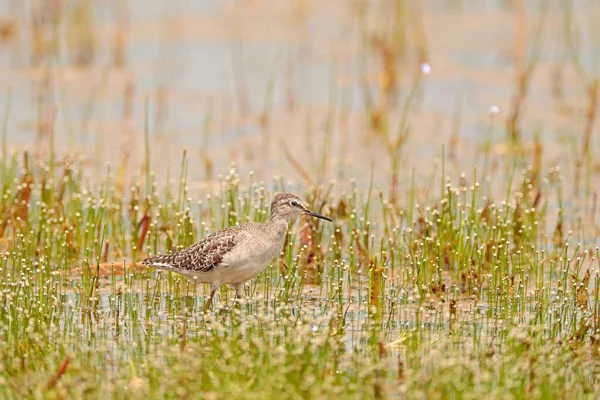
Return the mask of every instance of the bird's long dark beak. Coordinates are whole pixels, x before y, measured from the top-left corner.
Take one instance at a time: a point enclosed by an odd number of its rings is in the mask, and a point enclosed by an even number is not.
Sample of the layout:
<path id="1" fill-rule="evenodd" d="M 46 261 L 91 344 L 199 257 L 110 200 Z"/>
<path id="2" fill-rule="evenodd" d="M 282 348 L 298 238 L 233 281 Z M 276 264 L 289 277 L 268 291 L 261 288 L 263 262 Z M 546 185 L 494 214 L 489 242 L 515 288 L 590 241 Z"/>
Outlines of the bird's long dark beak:
<path id="1" fill-rule="evenodd" d="M 305 213 L 314 217 L 318 218 L 332 222 L 333 222 L 333 220 L 327 217 L 320 214 L 307 209 L 305 212 Z"/>

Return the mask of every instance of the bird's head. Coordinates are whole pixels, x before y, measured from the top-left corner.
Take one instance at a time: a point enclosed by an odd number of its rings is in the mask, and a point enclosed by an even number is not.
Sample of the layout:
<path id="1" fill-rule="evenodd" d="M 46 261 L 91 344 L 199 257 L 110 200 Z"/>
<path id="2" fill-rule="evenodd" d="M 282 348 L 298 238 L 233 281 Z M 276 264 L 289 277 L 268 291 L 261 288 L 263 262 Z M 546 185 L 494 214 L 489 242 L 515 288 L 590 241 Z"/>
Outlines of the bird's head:
<path id="1" fill-rule="evenodd" d="M 331 219 L 315 212 L 310 210 L 296 195 L 287 193 L 282 193 L 277 195 L 276 195 L 271 204 L 271 219 L 282 219 L 286 221 L 290 221 L 295 218 L 303 214 L 304 214 L 329 221 L 333 221 Z"/>

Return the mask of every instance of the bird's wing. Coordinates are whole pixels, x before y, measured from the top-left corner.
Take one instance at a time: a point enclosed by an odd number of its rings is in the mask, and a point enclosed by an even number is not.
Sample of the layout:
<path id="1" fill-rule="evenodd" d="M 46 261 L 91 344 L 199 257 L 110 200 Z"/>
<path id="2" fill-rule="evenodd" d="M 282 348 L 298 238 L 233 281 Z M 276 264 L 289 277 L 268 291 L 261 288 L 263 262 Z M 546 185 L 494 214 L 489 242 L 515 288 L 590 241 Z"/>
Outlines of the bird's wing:
<path id="1" fill-rule="evenodd" d="M 224 255 L 231 251 L 236 245 L 239 232 L 239 226 L 236 226 L 214 233 L 185 249 L 179 252 L 147 258 L 141 264 L 170 270 L 180 270 L 194 272 L 208 272 L 220 265 Z"/>

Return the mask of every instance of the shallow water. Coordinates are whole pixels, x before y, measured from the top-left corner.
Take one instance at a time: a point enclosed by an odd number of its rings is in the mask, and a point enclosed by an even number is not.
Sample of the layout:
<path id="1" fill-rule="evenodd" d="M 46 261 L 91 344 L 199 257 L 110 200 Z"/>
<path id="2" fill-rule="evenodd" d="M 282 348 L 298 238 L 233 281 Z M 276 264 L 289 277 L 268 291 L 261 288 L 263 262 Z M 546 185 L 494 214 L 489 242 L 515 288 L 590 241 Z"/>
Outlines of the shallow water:
<path id="1" fill-rule="evenodd" d="M 177 176 L 183 149 L 188 149 L 190 187 L 196 190 L 235 163 L 242 176 L 254 170 L 258 179 L 270 180 L 276 174 L 297 182 L 303 179 L 280 148 L 283 141 L 317 184 L 352 178 L 366 188 L 372 170 L 377 184 L 389 185 L 391 159 L 382 140 L 370 131 L 361 76 L 367 76 L 374 106 L 386 104 L 392 135 L 396 135 L 402 107 L 422 61 L 431 65 L 431 74 L 424 76 L 409 113 L 409 137 L 400 154 L 400 188 L 407 189 L 414 169 L 418 185 L 426 185 L 445 144 L 447 172 L 466 172 L 470 177 L 474 165 L 484 165 L 482 149 L 488 137 L 493 144 L 486 174 L 507 177 L 503 162 L 512 150 L 504 145 L 506 123 L 517 88 L 516 71 L 531 57 L 537 23 L 545 15 L 539 55 L 522 111 L 523 165 L 532 163 L 532 139 L 537 133 L 543 145 L 543 169 L 557 164 L 571 178 L 586 117 L 586 91 L 576 72 L 567 45 L 566 14 L 568 1 L 550 5 L 544 14 L 539 1 L 514 2 L 496 1 L 356 2 L 337 0 L 328 2 L 228 1 L 109 1 L 97 2 L 46 3 L 47 15 L 61 15 L 39 23 L 39 37 L 49 40 L 53 27 L 57 27 L 56 51 L 36 49 L 33 21 L 44 3 L 6 1 L 0 5 L 0 17 L 14 25 L 14 32 L 0 46 L 0 98 L 5 105 L 9 85 L 13 89 L 7 133 L 9 145 L 47 153 L 55 114 L 55 146 L 60 154 L 85 154 L 103 175 L 106 161 L 119 165 L 129 151 L 129 167 L 140 168 L 143 162 L 145 99 L 149 101 L 149 130 L 153 166 L 160 178 Z M 600 17 L 600 4 L 591 0 L 574 2 L 571 26 L 576 55 L 587 77 L 597 76 L 598 55 L 597 28 L 593 22 Z M 373 40 L 384 29 L 406 37 L 398 42 L 396 89 L 386 99 L 379 83 L 386 78 L 382 55 Z M 593 191 L 598 185 L 597 165 L 592 161 Z M 595 124 L 591 147 L 596 145 L 599 127 Z M 499 115 L 490 115 L 490 106 L 499 106 Z M 78 25 L 73 22 L 75 13 L 84 21 Z M 402 24 L 394 25 L 394 11 Z"/>

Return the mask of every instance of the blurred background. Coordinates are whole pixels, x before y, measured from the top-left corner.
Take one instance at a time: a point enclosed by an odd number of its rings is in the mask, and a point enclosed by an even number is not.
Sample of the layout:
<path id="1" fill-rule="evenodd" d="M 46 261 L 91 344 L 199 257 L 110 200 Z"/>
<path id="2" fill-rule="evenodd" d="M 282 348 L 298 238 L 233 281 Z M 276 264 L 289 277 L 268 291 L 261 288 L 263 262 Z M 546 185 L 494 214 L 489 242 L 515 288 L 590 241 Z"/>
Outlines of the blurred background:
<path id="1" fill-rule="evenodd" d="M 44 155 L 54 148 L 59 155 L 81 155 L 103 175 L 107 164 L 134 169 L 143 167 L 146 140 L 150 146 L 152 166 L 158 177 L 176 176 L 184 149 L 188 155 L 190 185 L 206 185 L 235 165 L 242 176 L 253 171 L 258 180 L 269 181 L 275 175 L 299 182 L 325 184 L 330 180 L 356 180 L 358 186 L 367 186 L 371 176 L 379 186 L 389 188 L 391 195 L 414 179 L 424 184 L 439 171 L 443 154 L 445 169 L 472 175 L 476 164 L 480 175 L 509 175 L 514 166 L 532 169 L 534 174 L 559 166 L 574 193 L 585 195 L 595 190 L 600 165 L 592 152 L 598 145 L 597 105 L 599 68 L 600 2 L 592 0 L 286 0 L 174 0 L 1 0 L 0 5 L 0 110 L 3 122 L 3 151 L 26 149 Z"/>

